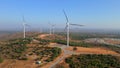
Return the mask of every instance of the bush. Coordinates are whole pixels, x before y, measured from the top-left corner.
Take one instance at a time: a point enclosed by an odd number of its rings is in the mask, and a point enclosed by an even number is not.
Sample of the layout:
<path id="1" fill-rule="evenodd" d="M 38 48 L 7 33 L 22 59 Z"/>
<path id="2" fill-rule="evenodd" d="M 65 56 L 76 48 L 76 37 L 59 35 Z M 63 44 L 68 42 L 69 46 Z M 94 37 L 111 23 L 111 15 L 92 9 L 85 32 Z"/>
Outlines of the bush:
<path id="1" fill-rule="evenodd" d="M 76 42 L 70 41 L 69 45 L 72 46 L 76 46 L 89 47 L 93 45 L 90 43 L 80 42 Z M 67 41 L 65 40 L 54 40 L 53 42 L 60 44 L 62 44 L 67 45 Z"/>
<path id="2" fill-rule="evenodd" d="M 66 45 L 67 44 L 65 40 L 59 40 L 57 39 L 53 41 L 53 42 Z"/>
<path id="3" fill-rule="evenodd" d="M 46 45 L 50 43 L 50 40 L 45 39 L 35 38 L 35 39 L 39 41 L 39 44 L 44 45 Z"/>
<path id="4" fill-rule="evenodd" d="M 1 62 L 2 64 L 3 60 L 0 56 L 0 64 Z"/>
<path id="5" fill-rule="evenodd" d="M 70 57 L 65 59 L 66 63 L 68 63 L 70 68 L 120 68 L 120 60 L 114 56 L 108 55 L 100 55 L 92 54 L 94 55 L 90 54 L 86 54 L 88 55 L 73 55 Z"/>
<path id="6" fill-rule="evenodd" d="M 31 39 L 29 38 L 25 38 L 27 39 L 16 39 L 9 42 L 3 46 L 0 46 L 1 50 L 0 54 L 4 54 L 1 56 L 4 57 L 8 59 L 17 59 L 22 56 L 23 52 L 25 52 L 25 51 L 27 48 L 26 44 L 30 43 Z"/>
<path id="7" fill-rule="evenodd" d="M 52 53 L 51 57 L 45 61 L 49 62 L 52 61 L 58 56 L 61 54 L 61 48 L 55 47 L 51 49 Z"/>
<path id="8" fill-rule="evenodd" d="M 74 46 L 73 51 L 76 51 L 77 49 L 77 47 L 75 47 Z"/>
<path id="9" fill-rule="evenodd" d="M 22 57 L 24 58 L 20 58 L 19 60 L 28 60 L 28 58 Z"/>

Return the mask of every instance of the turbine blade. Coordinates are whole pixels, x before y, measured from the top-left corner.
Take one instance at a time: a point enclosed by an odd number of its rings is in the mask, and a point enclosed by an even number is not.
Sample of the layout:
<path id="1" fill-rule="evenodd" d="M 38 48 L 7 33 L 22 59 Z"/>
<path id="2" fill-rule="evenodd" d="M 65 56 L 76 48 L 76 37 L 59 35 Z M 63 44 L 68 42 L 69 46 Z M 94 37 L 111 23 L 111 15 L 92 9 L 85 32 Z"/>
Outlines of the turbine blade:
<path id="1" fill-rule="evenodd" d="M 24 15 L 22 16 L 23 22 L 23 26 L 31 27 L 31 26 L 27 24 L 25 20 Z"/>
<path id="2" fill-rule="evenodd" d="M 65 12 L 63 8 L 63 12 L 65 16 L 67 22 L 69 22 L 66 12 Z"/>
<path id="3" fill-rule="evenodd" d="M 78 26 L 85 26 L 83 25 L 75 24 L 71 24 L 69 25 Z"/>

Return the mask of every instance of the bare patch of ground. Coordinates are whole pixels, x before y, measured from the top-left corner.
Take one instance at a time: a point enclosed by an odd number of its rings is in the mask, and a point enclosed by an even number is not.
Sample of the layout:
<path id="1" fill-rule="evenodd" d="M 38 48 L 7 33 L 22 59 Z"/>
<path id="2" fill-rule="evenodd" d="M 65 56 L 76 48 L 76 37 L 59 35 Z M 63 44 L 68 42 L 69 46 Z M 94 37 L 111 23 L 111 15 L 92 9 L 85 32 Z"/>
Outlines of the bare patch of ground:
<path id="1" fill-rule="evenodd" d="M 116 45 L 120 44 L 120 40 L 112 39 L 104 39 L 105 42 Z"/>
<path id="2" fill-rule="evenodd" d="M 115 55 L 119 54 L 114 51 L 108 49 L 102 48 L 91 48 L 79 47 L 75 47 L 78 49 L 77 50 L 73 52 L 80 53 L 88 53 L 101 54 L 107 54 Z M 65 49 L 72 51 L 73 51 L 73 49 L 74 47 L 71 47 L 71 46 Z"/>
<path id="3" fill-rule="evenodd" d="M 38 38 L 45 39 L 43 38 L 50 35 L 48 34 L 41 34 L 43 35 L 39 35 Z"/>

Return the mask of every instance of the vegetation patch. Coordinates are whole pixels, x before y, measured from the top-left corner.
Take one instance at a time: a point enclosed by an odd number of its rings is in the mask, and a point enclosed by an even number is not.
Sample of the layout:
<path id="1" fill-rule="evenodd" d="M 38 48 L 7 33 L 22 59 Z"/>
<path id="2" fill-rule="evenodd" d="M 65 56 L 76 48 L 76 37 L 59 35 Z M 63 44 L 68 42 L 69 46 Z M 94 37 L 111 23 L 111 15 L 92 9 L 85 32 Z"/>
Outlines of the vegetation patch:
<path id="1" fill-rule="evenodd" d="M 54 42 L 59 44 L 63 44 L 66 45 L 67 43 L 67 41 L 65 40 L 56 39 L 51 42 Z"/>
<path id="2" fill-rule="evenodd" d="M 114 51 L 118 53 L 120 53 L 120 47 L 115 46 L 106 44 L 100 44 L 97 46 L 102 47 L 104 47 Z"/>
<path id="3" fill-rule="evenodd" d="M 68 63 L 70 68 L 120 68 L 120 61 L 117 57 L 109 55 L 100 55 L 92 54 L 88 54 L 86 55 L 72 55 L 72 56 L 65 59 L 65 62 Z"/>
<path id="4" fill-rule="evenodd" d="M 81 42 L 76 42 L 70 41 L 69 45 L 71 46 L 75 46 L 86 47 L 92 47 L 95 46 L 91 43 Z M 67 41 L 65 40 L 54 40 L 55 43 L 67 45 Z"/>
<path id="5" fill-rule="evenodd" d="M 101 47 L 109 49 L 114 51 L 118 53 L 120 53 L 120 47 L 113 46 L 113 45 L 104 44 L 96 43 L 98 44 L 94 43 L 90 43 L 82 41 L 83 42 L 76 42 L 70 41 L 69 45 L 71 46 L 75 46 L 76 48 L 76 46 L 81 47 Z M 67 44 L 66 40 L 55 40 L 53 41 L 59 44 L 62 44 L 67 45 Z"/>
<path id="6" fill-rule="evenodd" d="M 61 48 L 55 47 L 51 49 L 52 54 L 50 58 L 45 61 L 49 62 L 52 61 L 61 54 Z"/>
<path id="7" fill-rule="evenodd" d="M 2 64 L 3 60 L 0 56 L 0 64 L 1 62 Z"/>
<path id="8" fill-rule="evenodd" d="M 74 46 L 73 51 L 76 51 L 77 49 L 77 47 L 75 47 Z"/>
<path id="9" fill-rule="evenodd" d="M 34 53 L 40 57 L 35 60 L 40 60 L 46 58 L 44 61 L 48 62 L 52 61 L 61 54 L 61 48 L 56 47 L 50 48 L 52 47 L 37 47 L 39 48 L 35 48 L 33 52 Z"/>
<path id="10" fill-rule="evenodd" d="M 75 32 L 71 32 L 70 34 L 70 38 L 74 40 L 84 40 L 90 38 L 116 38 L 120 39 L 120 35 L 118 34 L 104 33 L 93 33 L 95 34 L 91 33 L 85 33 Z"/>
<path id="11" fill-rule="evenodd" d="M 50 40 L 38 38 L 34 38 L 39 41 L 39 44 L 44 45 L 46 45 L 50 43 Z"/>
<path id="12" fill-rule="evenodd" d="M 30 43 L 32 39 L 30 38 L 26 38 L 24 39 L 17 39 L 8 41 L 8 43 L 4 45 L 1 45 L 0 48 L 1 53 L 0 51 L 0 57 L 3 57 L 9 59 L 21 59 L 19 58 L 25 55 L 23 54 L 26 50 L 27 48 L 26 44 L 29 44 Z"/>

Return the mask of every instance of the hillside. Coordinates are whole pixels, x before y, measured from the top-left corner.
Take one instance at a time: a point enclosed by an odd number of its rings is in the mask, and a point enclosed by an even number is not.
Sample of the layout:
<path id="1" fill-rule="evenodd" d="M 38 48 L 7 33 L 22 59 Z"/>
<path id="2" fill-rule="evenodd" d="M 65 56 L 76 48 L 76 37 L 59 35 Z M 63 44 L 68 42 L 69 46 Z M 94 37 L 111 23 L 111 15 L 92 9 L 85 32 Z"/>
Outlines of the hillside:
<path id="1" fill-rule="evenodd" d="M 70 46 L 68 47 L 66 47 L 66 41 L 64 36 L 63 35 L 55 34 L 57 35 L 42 34 L 34 33 L 30 33 L 30 37 L 29 35 L 28 38 L 22 39 L 24 38 L 19 38 L 17 37 L 21 34 L 18 34 L 18 36 L 14 34 L 12 36 L 14 37 L 15 35 L 15 38 L 10 40 L 2 41 L 1 40 L 0 47 L 0 67 L 3 68 L 15 67 L 20 68 L 27 68 L 25 67 L 34 68 L 50 68 L 54 67 L 58 68 L 62 66 L 59 64 L 64 64 L 63 66 L 63 68 L 65 64 L 66 65 L 68 66 L 64 68 L 78 68 L 76 67 L 71 67 L 71 64 L 66 61 L 65 59 L 69 58 L 67 57 L 72 57 L 72 55 L 81 56 L 82 54 L 84 55 L 88 54 L 93 55 L 91 54 L 99 55 L 103 55 L 118 56 L 119 58 L 120 54 L 120 48 L 118 47 L 104 44 L 85 42 L 84 40 L 80 40 L 70 39 Z M 70 61 L 73 63 L 76 63 L 72 61 Z M 118 62 L 120 61 L 116 61 L 114 62 Z M 81 62 L 81 64 L 83 63 L 85 62 Z M 76 66 L 78 65 L 73 64 Z M 100 58 L 99 61 L 101 61 Z M 93 62 L 94 64 L 94 61 Z M 39 62 L 41 63 L 38 63 Z"/>
<path id="2" fill-rule="evenodd" d="M 19 32 L 0 32 L 0 41 L 13 40 L 11 39 L 23 38 L 23 33 Z M 27 37 L 34 36 L 40 34 L 37 32 L 26 32 Z"/>

